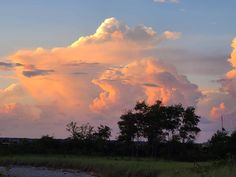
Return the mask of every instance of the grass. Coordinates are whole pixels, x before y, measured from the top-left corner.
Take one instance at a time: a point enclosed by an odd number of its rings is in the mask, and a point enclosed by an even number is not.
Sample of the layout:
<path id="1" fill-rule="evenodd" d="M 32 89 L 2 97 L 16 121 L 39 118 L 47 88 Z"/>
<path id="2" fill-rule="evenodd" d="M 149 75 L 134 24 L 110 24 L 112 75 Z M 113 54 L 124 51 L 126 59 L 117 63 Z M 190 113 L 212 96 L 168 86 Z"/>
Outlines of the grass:
<path id="1" fill-rule="evenodd" d="M 29 155 L 25 156 L 4 156 L 0 157 L 0 165 L 22 165 L 39 166 L 43 166 L 55 168 L 63 168 L 76 169 L 86 171 L 91 171 L 99 176 L 104 177 L 236 177 L 236 164 L 224 165 L 218 163 L 206 162 L 197 164 L 186 162 L 162 161 L 158 161 L 150 159 L 140 159 L 142 158 L 134 159 L 129 158 L 101 157 L 88 157 L 51 155 L 38 156 L 34 155 Z"/>

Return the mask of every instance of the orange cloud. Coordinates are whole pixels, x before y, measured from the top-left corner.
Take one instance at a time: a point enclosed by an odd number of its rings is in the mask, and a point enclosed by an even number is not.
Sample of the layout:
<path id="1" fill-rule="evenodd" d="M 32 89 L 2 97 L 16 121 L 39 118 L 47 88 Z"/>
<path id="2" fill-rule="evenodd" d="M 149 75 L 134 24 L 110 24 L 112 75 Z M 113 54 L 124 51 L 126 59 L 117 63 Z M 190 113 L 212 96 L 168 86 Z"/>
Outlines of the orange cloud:
<path id="1" fill-rule="evenodd" d="M 49 49 L 39 48 L 31 50 L 20 50 L 8 57 L 9 61 L 0 64 L 10 70 L 15 71 L 15 77 L 18 81 L 7 89 L 0 90 L 0 110 L 0 114 L 8 118 L 12 117 L 15 118 L 19 115 L 27 119 L 39 120 L 43 122 L 64 122 L 68 120 L 87 121 L 101 119 L 111 122 L 116 120 L 122 111 L 133 106 L 137 100 L 141 100 L 145 99 L 150 104 L 160 98 L 165 104 L 182 103 L 186 105 L 195 105 L 202 95 L 197 86 L 188 81 L 186 77 L 179 74 L 175 68 L 155 58 L 149 58 L 148 50 L 157 48 L 162 41 L 169 40 L 174 40 L 180 37 L 180 33 L 168 31 L 161 33 L 156 32 L 153 28 L 142 25 L 131 27 L 120 21 L 114 18 L 110 18 L 103 21 L 94 34 L 87 36 L 83 36 L 71 44 L 65 47 L 55 48 Z"/>
<path id="2" fill-rule="evenodd" d="M 10 103 L 12 104 L 7 104 L 3 105 L 0 109 L 0 114 L 5 114 L 10 113 L 16 108 L 16 104 L 14 103 Z"/>
<path id="3" fill-rule="evenodd" d="M 92 110 L 102 109 L 103 108 L 107 109 L 109 106 L 110 110 L 114 106 L 123 105 L 127 103 L 127 99 L 131 99 L 133 103 L 140 99 L 145 99 L 149 104 L 153 104 L 157 99 L 162 100 L 165 104 L 182 103 L 185 105 L 195 105 L 200 97 L 202 96 L 197 86 L 191 83 L 183 76 L 179 75 L 175 69 L 159 61 L 151 59 L 144 59 L 129 63 L 122 68 L 115 68 L 107 70 L 101 74 L 101 75 L 98 79 L 93 81 L 104 91 L 94 101 L 91 105 Z M 135 87 L 137 89 L 130 94 L 127 90 L 131 90 Z M 130 95 L 126 94 L 129 93 Z"/>
<path id="4" fill-rule="evenodd" d="M 105 107 L 105 103 L 114 104 L 118 97 L 118 89 L 110 84 L 106 84 L 102 81 L 97 80 L 100 74 L 109 67 L 126 65 L 131 62 L 140 59 L 139 55 L 145 53 L 145 49 L 150 48 L 155 48 L 161 41 L 170 39 L 174 40 L 178 38 L 181 33 L 167 31 L 159 35 L 152 28 L 141 25 L 133 28 L 114 18 L 108 18 L 100 25 L 95 33 L 89 36 L 80 37 L 79 39 L 67 47 L 48 49 L 38 48 L 34 50 L 21 50 L 10 56 L 9 59 L 12 63 L 20 63 L 22 67 L 15 67 L 16 76 L 22 86 L 32 97 L 37 103 L 42 105 L 47 104 L 53 104 L 59 107 L 60 110 L 70 110 L 65 113 L 72 112 L 78 109 L 89 111 L 90 106 L 98 108 Z M 99 86 L 106 92 L 99 93 Z M 151 65 L 149 67 L 147 73 L 151 71 Z"/>
<path id="5" fill-rule="evenodd" d="M 1 119 L 13 119 L 30 120 L 36 120 L 40 118 L 41 110 L 38 108 L 34 106 L 30 105 L 25 105 L 18 103 L 8 103 L 10 104 L 5 104 L 0 106 L 0 111 Z"/>
<path id="6" fill-rule="evenodd" d="M 236 38 L 234 38 L 232 42 L 232 43 L 231 47 L 232 45 L 233 50 L 231 54 L 230 59 L 228 60 L 232 66 L 233 68 L 233 69 L 226 73 L 225 78 L 221 81 L 222 85 L 222 90 L 229 93 L 230 94 L 234 97 L 236 98 Z"/>
<path id="7" fill-rule="evenodd" d="M 236 68 L 236 38 L 234 38 L 232 42 L 232 45 L 231 45 L 233 49 L 232 53 L 231 54 L 231 58 L 229 60 L 233 67 Z"/>
<path id="8" fill-rule="evenodd" d="M 221 117 L 222 115 L 226 110 L 225 104 L 223 103 L 218 104 L 220 105 L 214 106 L 213 106 L 210 112 L 210 117 L 213 119 L 217 119 Z"/>
<path id="9" fill-rule="evenodd" d="M 105 20 L 100 26 L 94 34 L 89 36 L 83 37 L 81 37 L 70 46 L 73 47 L 77 47 L 86 44 L 99 44 L 108 42 L 112 41 L 112 43 L 119 43 L 126 46 L 127 44 L 132 45 L 138 47 L 146 48 L 151 47 L 156 47 L 157 44 L 164 40 L 168 39 L 175 40 L 179 38 L 181 34 L 182 33 L 176 32 L 166 31 L 162 34 L 161 35 L 157 35 L 157 33 L 153 28 L 142 25 L 137 26 L 133 28 L 132 28 L 128 26 L 124 23 L 119 21 L 113 17 Z"/>
<path id="10" fill-rule="evenodd" d="M 97 81 L 99 80 L 93 80 L 92 82 L 96 85 L 100 87 L 105 92 L 101 92 L 99 95 L 99 97 L 94 99 L 90 107 L 91 109 L 96 110 L 100 110 L 104 108 L 108 108 L 109 106 L 110 105 L 116 103 L 118 99 L 119 95 L 119 90 L 112 85 L 108 83 L 102 82 Z"/>
<path id="11" fill-rule="evenodd" d="M 231 130 L 235 128 L 235 117 L 236 109 L 235 105 L 236 93 L 236 37 L 232 42 L 232 46 L 233 50 L 230 57 L 229 61 L 233 68 L 228 72 L 225 74 L 224 78 L 219 81 L 220 85 L 221 83 L 221 88 L 217 91 L 216 91 L 212 94 L 211 92 L 207 93 L 206 92 L 206 96 L 199 104 L 199 106 L 201 110 L 205 110 L 205 112 L 210 109 L 208 113 L 208 115 L 211 119 L 215 120 L 221 117 L 221 115 L 224 115 L 226 126 L 227 124 L 227 129 Z"/>
<path id="12" fill-rule="evenodd" d="M 39 48 L 31 50 L 20 50 L 8 57 L 8 62 L 0 63 L 4 69 L 15 71 L 16 82 L 5 89 L 0 90 L 0 121 L 11 119 L 15 120 L 19 117 L 29 120 L 36 120 L 41 123 L 38 127 L 49 130 L 46 126 L 57 126 L 61 123 L 63 127 L 59 129 L 64 131 L 64 127 L 68 120 L 96 122 L 99 121 L 116 122 L 121 112 L 132 107 L 137 100 L 146 100 L 150 104 L 158 99 L 162 100 L 165 104 L 183 103 L 185 105 L 195 105 L 202 96 L 197 86 L 189 81 L 186 77 L 177 72 L 174 66 L 169 65 L 155 58 L 150 58 L 148 51 L 156 49 L 161 42 L 167 40 L 174 40 L 180 37 L 181 33 L 168 31 L 161 33 L 156 32 L 153 28 L 142 25 L 131 27 L 120 21 L 114 18 L 110 18 L 103 21 L 94 34 L 87 36 L 83 36 L 71 44 L 65 47 L 55 48 L 49 49 Z"/>

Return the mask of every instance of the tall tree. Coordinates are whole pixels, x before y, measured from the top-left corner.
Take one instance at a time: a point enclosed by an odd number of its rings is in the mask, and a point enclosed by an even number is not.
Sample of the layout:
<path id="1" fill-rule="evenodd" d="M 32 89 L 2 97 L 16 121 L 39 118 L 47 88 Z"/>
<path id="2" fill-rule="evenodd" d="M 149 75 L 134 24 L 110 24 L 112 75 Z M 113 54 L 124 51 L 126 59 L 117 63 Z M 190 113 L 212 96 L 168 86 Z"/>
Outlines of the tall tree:
<path id="1" fill-rule="evenodd" d="M 77 125 L 77 123 L 72 121 L 73 122 L 71 122 L 66 125 L 66 129 L 70 134 L 70 139 L 71 137 L 74 141 L 75 140 L 78 138 L 77 135 L 79 128 Z"/>
<path id="2" fill-rule="evenodd" d="M 195 139 L 196 135 L 200 132 L 200 130 L 197 126 L 200 120 L 200 118 L 199 116 L 195 114 L 195 108 L 193 107 L 187 107 L 184 111 L 182 115 L 181 125 L 179 130 L 180 132 L 180 136 L 182 140 L 183 143 L 187 142 L 191 142 Z"/>
<path id="3" fill-rule="evenodd" d="M 181 118 L 184 111 L 184 109 L 182 105 L 180 104 L 176 105 L 166 106 L 165 109 L 165 119 L 167 119 L 163 122 L 163 126 L 165 133 L 166 131 L 167 139 L 167 140 L 172 141 L 179 141 L 180 138 L 178 129 L 181 124 Z"/>
<path id="4" fill-rule="evenodd" d="M 130 142 L 136 139 L 142 138 L 146 138 L 149 144 L 157 143 L 171 140 L 180 141 L 180 140 L 184 143 L 193 141 L 200 130 L 198 127 L 198 124 L 200 120 L 199 116 L 195 114 L 195 107 L 188 107 L 185 109 L 181 104 L 168 106 L 164 106 L 161 101 L 157 101 L 152 105 L 148 106 L 144 101 L 142 102 L 137 102 L 133 110 L 128 111 L 127 113 L 122 115 L 120 118 L 121 119 L 118 123 L 120 130 L 120 134 L 119 139 L 123 139 L 125 141 Z"/>
<path id="5" fill-rule="evenodd" d="M 138 135 L 138 131 L 137 124 L 138 122 L 136 118 L 137 118 L 136 116 L 132 111 L 128 111 L 128 112 L 122 115 L 121 115 L 120 119 L 121 119 L 118 123 L 119 128 L 120 130 L 120 134 L 118 138 L 119 140 L 124 142 L 131 143 Z"/>
<path id="6" fill-rule="evenodd" d="M 227 131 L 224 130 L 220 131 L 218 130 L 211 138 L 209 141 L 210 152 L 214 154 L 217 157 L 222 158 L 226 158 L 226 156 L 229 151 L 229 146 L 230 136 L 229 136 Z"/>
<path id="7" fill-rule="evenodd" d="M 144 137 L 148 139 L 149 144 L 160 142 L 163 140 L 163 126 L 166 119 L 165 118 L 165 107 L 163 106 L 161 101 L 157 101 L 156 103 L 150 106 L 148 112 L 144 118 L 143 124 L 144 128 Z"/>
<path id="8" fill-rule="evenodd" d="M 99 127 L 98 125 L 96 132 L 94 132 L 94 135 L 96 139 L 106 141 L 107 139 L 108 141 L 111 135 L 111 128 L 105 125 L 100 125 Z"/>

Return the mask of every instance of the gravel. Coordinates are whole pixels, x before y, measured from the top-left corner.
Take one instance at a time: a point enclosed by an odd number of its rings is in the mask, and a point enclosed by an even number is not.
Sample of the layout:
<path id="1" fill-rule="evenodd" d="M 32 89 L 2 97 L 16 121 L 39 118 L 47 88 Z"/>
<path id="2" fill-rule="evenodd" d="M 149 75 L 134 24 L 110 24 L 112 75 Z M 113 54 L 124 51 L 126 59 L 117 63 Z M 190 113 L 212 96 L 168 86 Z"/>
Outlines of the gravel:
<path id="1" fill-rule="evenodd" d="M 0 176 L 7 177 L 95 177 L 85 172 L 79 172 L 72 170 L 60 170 L 50 169 L 38 167 L 22 167 L 14 166 L 12 167 L 0 167 Z"/>

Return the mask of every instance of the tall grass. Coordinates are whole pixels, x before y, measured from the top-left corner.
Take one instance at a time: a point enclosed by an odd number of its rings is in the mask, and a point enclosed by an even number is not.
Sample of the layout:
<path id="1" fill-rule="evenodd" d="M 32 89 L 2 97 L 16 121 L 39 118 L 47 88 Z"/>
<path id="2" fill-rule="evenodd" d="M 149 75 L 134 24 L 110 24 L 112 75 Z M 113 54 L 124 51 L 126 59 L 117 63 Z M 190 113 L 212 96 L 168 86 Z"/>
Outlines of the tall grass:
<path id="1" fill-rule="evenodd" d="M 19 165 L 42 166 L 56 168 L 65 168 L 74 169 L 93 172 L 98 176 L 105 177 L 236 177 L 236 166 L 232 164 L 233 165 L 223 165 L 219 166 L 213 165 L 208 162 L 195 164 L 195 163 L 182 162 L 164 161 L 158 161 L 150 159 L 140 159 L 116 158 L 94 157 L 88 157 L 66 156 L 41 156 L 30 155 L 26 156 L 10 156 L 0 157 L 0 165 Z"/>

